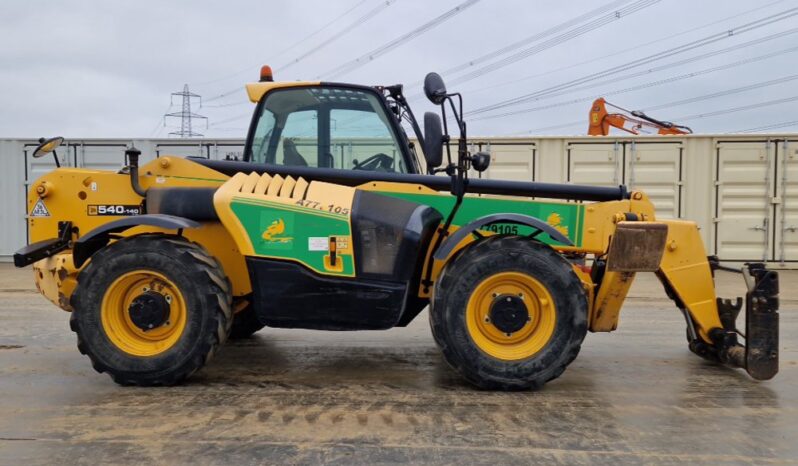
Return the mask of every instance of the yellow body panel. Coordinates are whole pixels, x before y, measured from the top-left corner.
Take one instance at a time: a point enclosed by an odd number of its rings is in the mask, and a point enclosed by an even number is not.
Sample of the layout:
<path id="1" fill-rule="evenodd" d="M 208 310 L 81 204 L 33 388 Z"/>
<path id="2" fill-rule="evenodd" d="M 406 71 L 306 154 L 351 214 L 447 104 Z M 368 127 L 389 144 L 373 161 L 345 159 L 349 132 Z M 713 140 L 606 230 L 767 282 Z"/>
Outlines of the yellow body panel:
<path id="1" fill-rule="evenodd" d="M 254 103 L 259 102 L 264 95 L 270 91 L 275 89 L 308 86 L 317 86 L 321 83 L 318 81 L 297 81 L 295 82 L 287 81 L 281 82 L 262 82 L 246 84 L 246 88 L 250 101 Z"/>
<path id="2" fill-rule="evenodd" d="M 588 322 L 590 322 L 594 311 L 594 303 L 595 285 L 592 280 L 589 273 L 584 270 L 581 266 L 573 265 L 572 267 L 574 272 L 580 280 L 587 296 L 588 310 Z"/>
<path id="3" fill-rule="evenodd" d="M 242 255 L 271 257 L 256 253 L 251 240 L 239 218 L 233 213 L 232 204 L 234 200 L 268 201 L 289 206 L 293 209 L 304 209 L 311 204 L 326 205 L 333 204 L 347 209 L 350 213 L 356 188 L 318 181 L 308 182 L 301 178 L 295 181 L 292 177 L 283 178 L 279 175 L 271 176 L 267 174 L 259 175 L 253 172 L 249 174 L 238 173 L 216 191 L 214 198 L 214 206 L 224 228 L 237 246 Z M 263 233 L 263 240 L 279 240 L 279 230 L 285 226 L 278 223 L 270 226 Z M 337 253 L 353 256 L 354 250 L 351 240 L 344 240 L 336 244 Z M 326 256 L 323 270 L 317 272 L 322 274 L 342 271 L 341 261 L 334 265 L 329 263 L 330 256 Z M 326 215 L 326 213 L 312 208 L 307 208 L 305 213 L 310 214 Z M 291 260 L 310 267 L 298 258 L 288 258 Z M 351 215 L 347 215 L 346 219 L 351 232 Z"/>
<path id="4" fill-rule="evenodd" d="M 589 327 L 592 332 L 607 332 L 615 330 L 618 324 L 619 314 L 630 287 L 634 280 L 635 272 L 616 272 L 606 271 L 595 299 Z"/>
<path id="5" fill-rule="evenodd" d="M 129 175 L 106 171 L 71 168 L 59 168 L 41 177 L 31 187 L 27 201 L 29 215 L 41 199 L 50 215 L 46 217 L 28 216 L 28 222 L 31 242 L 52 238 L 57 235 L 59 221 L 71 220 L 74 226 L 79 228 L 80 234 L 84 234 L 101 225 L 121 217 L 113 216 L 90 215 L 90 206 L 107 205 L 139 205 L 143 200 L 131 188 Z M 148 163 L 140 168 L 140 183 L 144 189 L 151 187 L 186 187 L 219 186 L 227 180 L 227 176 L 198 164 L 178 157 L 162 157 Z M 44 195 L 39 194 L 38 186 L 43 186 Z"/>
<path id="6" fill-rule="evenodd" d="M 663 282 L 669 284 L 680 300 L 688 310 L 700 336 L 707 342 L 713 341 L 707 336 L 710 329 L 723 327 L 719 318 L 713 278 L 705 249 L 695 222 L 675 220 L 667 220 L 668 232 L 665 250 L 658 275 Z"/>
<path id="7" fill-rule="evenodd" d="M 389 192 L 406 193 L 429 194 L 439 194 L 439 192 L 422 185 L 417 184 L 390 182 L 369 182 L 357 186 L 358 189 L 366 191 Z"/>
<path id="8" fill-rule="evenodd" d="M 64 310 L 70 311 L 72 310 L 69 299 L 77 284 L 76 278 L 78 271 L 74 266 L 71 253 L 61 253 L 41 260 L 33 264 L 34 278 L 37 288 L 42 295 L 59 307 Z"/>
<path id="9" fill-rule="evenodd" d="M 72 221 L 78 232 L 75 239 L 104 224 L 123 217 L 114 215 L 97 215 L 97 209 L 92 206 L 117 205 L 139 206 L 143 200 L 131 188 L 129 175 L 108 171 L 68 168 L 60 168 L 43 176 L 32 185 L 27 200 L 29 215 L 40 200 L 46 206 L 49 216 L 28 216 L 30 241 L 35 242 L 57 237 L 58 221 Z M 140 184 L 146 189 L 150 187 L 200 187 L 219 186 L 230 177 L 183 158 L 163 156 L 140 167 Z M 234 296 L 242 296 L 251 292 L 249 277 L 243 257 L 226 229 L 219 222 L 205 222 L 199 229 L 188 229 L 183 232 L 185 237 L 200 244 L 220 261 L 226 275 L 231 279 Z M 45 259 L 34 264 L 35 279 L 43 294 L 62 309 L 71 310 L 68 299 L 74 290 L 76 274 L 70 251 L 66 251 L 53 257 Z M 122 237 L 144 233 L 161 232 L 174 235 L 174 231 L 145 226 L 133 228 L 122 233 Z"/>

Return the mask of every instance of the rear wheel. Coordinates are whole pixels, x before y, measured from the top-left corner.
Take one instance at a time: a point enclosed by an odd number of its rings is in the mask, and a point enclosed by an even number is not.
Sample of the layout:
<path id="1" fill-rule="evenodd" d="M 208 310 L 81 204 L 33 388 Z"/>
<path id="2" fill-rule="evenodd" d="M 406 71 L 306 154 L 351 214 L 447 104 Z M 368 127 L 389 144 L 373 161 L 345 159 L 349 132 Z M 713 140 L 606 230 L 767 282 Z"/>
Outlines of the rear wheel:
<path id="1" fill-rule="evenodd" d="M 78 277 L 78 285 L 71 301 L 73 308 L 69 326 L 77 333 L 79 351 L 90 358 L 96 371 L 109 373 L 116 383 L 128 385 L 171 385 L 181 382 L 204 365 L 228 336 L 232 319 L 230 286 L 217 261 L 198 245 L 179 238 L 162 235 L 142 235 L 120 240 L 96 253 Z"/>
<path id="2" fill-rule="evenodd" d="M 522 389 L 537 388 L 560 375 L 576 356 L 587 331 L 587 301 L 583 287 L 568 261 L 548 246 L 518 236 L 494 236 L 472 245 L 447 265 L 436 283 L 430 314 L 432 331 L 448 363 L 472 383 L 482 388 L 503 389 Z"/>

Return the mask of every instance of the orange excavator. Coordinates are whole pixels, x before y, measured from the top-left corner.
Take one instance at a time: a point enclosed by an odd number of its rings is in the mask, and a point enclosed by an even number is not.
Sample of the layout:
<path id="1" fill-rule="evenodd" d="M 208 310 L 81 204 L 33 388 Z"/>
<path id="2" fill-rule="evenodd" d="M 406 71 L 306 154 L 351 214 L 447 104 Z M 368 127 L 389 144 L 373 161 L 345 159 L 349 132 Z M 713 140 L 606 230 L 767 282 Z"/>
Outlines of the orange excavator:
<path id="1" fill-rule="evenodd" d="M 608 135 L 611 126 L 635 135 L 640 134 L 643 128 L 655 130 L 658 135 L 678 135 L 691 134 L 692 130 L 688 127 L 677 125 L 671 122 L 657 120 L 648 116 L 641 111 L 630 111 L 609 103 L 603 97 L 595 100 L 591 107 L 590 113 L 588 134 L 593 136 Z M 607 105 L 624 113 L 611 113 L 607 112 Z"/>

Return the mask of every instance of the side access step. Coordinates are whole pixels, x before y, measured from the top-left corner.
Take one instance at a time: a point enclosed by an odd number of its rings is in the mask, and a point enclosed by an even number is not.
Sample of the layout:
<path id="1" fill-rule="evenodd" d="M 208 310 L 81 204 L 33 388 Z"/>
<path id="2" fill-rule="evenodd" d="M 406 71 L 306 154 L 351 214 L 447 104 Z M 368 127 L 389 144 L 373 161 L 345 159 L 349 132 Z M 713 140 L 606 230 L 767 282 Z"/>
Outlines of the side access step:
<path id="1" fill-rule="evenodd" d="M 72 227 L 72 222 L 59 222 L 59 237 L 48 239 L 36 242 L 28 245 L 15 252 L 14 257 L 13 255 L 15 267 L 24 267 L 45 258 L 50 257 L 70 247 L 71 243 Z"/>

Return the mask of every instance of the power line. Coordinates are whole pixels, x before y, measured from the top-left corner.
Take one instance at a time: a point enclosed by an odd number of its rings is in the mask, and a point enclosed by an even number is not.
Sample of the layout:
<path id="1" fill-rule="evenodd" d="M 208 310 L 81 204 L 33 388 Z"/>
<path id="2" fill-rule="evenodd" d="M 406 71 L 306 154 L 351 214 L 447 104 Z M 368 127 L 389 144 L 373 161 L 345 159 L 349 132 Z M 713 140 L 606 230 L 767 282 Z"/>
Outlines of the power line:
<path id="1" fill-rule="evenodd" d="M 544 95 L 548 95 L 574 87 L 592 81 L 606 77 L 640 66 L 692 50 L 701 47 L 747 32 L 790 18 L 798 14 L 798 8 L 792 8 L 782 12 L 772 15 L 693 41 L 652 54 L 623 64 L 608 68 L 602 71 L 531 93 L 525 94 L 479 108 L 467 113 L 474 115 L 525 102 Z"/>
<path id="2" fill-rule="evenodd" d="M 570 40 L 607 25 L 660 2 L 662 0 L 638 0 L 632 4 L 577 27 L 536 45 L 519 51 L 506 57 L 472 71 L 459 77 L 454 78 L 451 82 L 455 84 L 469 81 L 498 70 L 534 55 L 562 44 Z"/>
<path id="3" fill-rule="evenodd" d="M 287 68 L 303 60 L 309 56 L 328 46 L 336 40 L 351 32 L 354 28 L 364 23 L 398 0 L 387 0 L 357 19 L 351 24 L 315 47 L 298 56 L 281 67 L 279 68 L 282 70 Z"/>
<path id="4" fill-rule="evenodd" d="M 742 106 L 725 109 L 706 113 L 702 113 L 678 117 L 673 119 L 679 121 L 683 121 L 707 118 L 717 116 L 760 108 L 770 106 L 796 101 L 798 101 L 798 95 L 779 99 Z"/>
<path id="5" fill-rule="evenodd" d="M 419 36 L 425 33 L 446 21 L 456 16 L 478 2 L 480 0 L 466 0 L 450 10 L 412 30 L 372 50 L 321 75 L 333 79 L 337 77 L 350 72 L 372 61 L 382 55 Z"/>
<path id="6" fill-rule="evenodd" d="M 449 74 L 458 72 L 484 62 L 494 59 L 498 56 L 503 55 L 523 46 L 540 40 L 607 11 L 621 4 L 629 3 L 632 0 L 615 0 L 600 7 L 543 31 L 473 59 L 463 63 L 444 70 L 441 74 L 445 76 Z"/>
<path id="7" fill-rule="evenodd" d="M 247 104 L 250 104 L 249 100 L 245 101 L 229 103 L 214 105 L 205 105 L 201 108 L 223 108 L 228 107 L 239 106 Z"/>
<path id="8" fill-rule="evenodd" d="M 645 89 L 675 82 L 752 63 L 769 59 L 781 55 L 798 51 L 798 46 L 781 50 L 721 65 L 640 84 L 616 90 L 601 92 L 602 96 L 616 95 Z M 596 99 L 596 93 L 591 95 L 541 106 L 488 115 L 478 115 L 470 119 L 474 121 L 492 119 L 551 109 L 581 102 L 590 101 Z M 595 87 L 601 85 L 618 81 L 640 75 L 636 73 L 632 75 L 628 75 L 577 88 L 572 90 L 534 99 L 533 101 Z M 741 48 L 753 42 L 760 43 L 761 38 L 748 43 L 738 44 Z M 703 60 L 704 56 L 700 56 L 695 58 Z M 726 49 L 715 52 L 725 52 Z M 685 63 L 675 62 L 680 65 Z M 798 32 L 797 28 L 794 32 Z"/>
<path id="9" fill-rule="evenodd" d="M 327 46 L 354 30 L 357 27 L 363 24 L 397 1 L 398 0 L 385 0 L 377 6 L 347 25 L 340 31 L 320 44 L 293 61 L 282 67 L 276 67 L 277 70 L 283 69 L 295 64 L 314 53 Z M 237 88 L 232 88 L 206 100 L 208 102 L 225 98 L 244 91 L 239 85 Z M 332 24 L 345 15 L 345 13 L 327 24 Z M 294 47 L 293 46 L 276 55 L 278 56 L 283 54 L 288 50 Z M 245 70 L 251 70 L 253 67 L 249 67 Z M 241 74 L 239 71 L 236 75 Z M 355 8 L 351 8 L 348 12 Z"/>
<path id="10" fill-rule="evenodd" d="M 150 134 L 151 137 L 155 137 L 165 125 L 165 121 L 164 120 L 162 115 L 161 117 L 158 122 L 158 123 L 153 129 Z M 172 107 L 172 103 L 170 101 L 170 103 L 162 113 L 161 115 L 167 114 Z"/>
<path id="11" fill-rule="evenodd" d="M 283 50 L 272 56 L 272 59 L 280 56 L 294 49 L 327 29 L 335 23 L 343 18 L 369 0 L 360 0 L 351 7 L 336 17 L 325 24 L 320 28 L 302 38 Z M 248 72 L 265 62 L 271 61 L 267 60 L 241 69 L 235 72 L 222 77 L 198 83 L 194 86 L 202 86 L 226 80 L 237 76 L 245 72 Z M 390 5 L 394 0 L 388 0 L 382 3 L 378 8 Z"/>
<path id="12" fill-rule="evenodd" d="M 787 0 L 777 0 L 770 3 L 751 9 L 708 23 L 657 39 L 644 43 L 635 45 L 612 53 L 562 67 L 548 70 L 543 72 L 489 85 L 484 85 L 462 91 L 465 93 L 478 93 L 513 84 L 531 79 L 545 76 L 599 61 L 603 61 L 609 58 L 658 43 L 666 41 L 671 41 L 675 38 L 742 16 L 746 16 L 750 14 L 770 7 L 778 3 L 782 3 Z"/>
<path id="13" fill-rule="evenodd" d="M 240 120 L 247 117 L 251 117 L 253 115 L 250 113 L 245 113 L 247 114 L 242 114 L 221 120 L 218 121 L 211 124 L 210 123 L 210 127 L 215 127 L 222 124 Z"/>
<path id="14" fill-rule="evenodd" d="M 695 97 L 675 101 L 650 107 L 645 107 L 640 110 L 649 111 L 656 110 L 698 102 L 718 98 L 771 86 L 788 82 L 798 79 L 798 74 L 797 74 L 771 80 L 748 85 Z"/>
<path id="15" fill-rule="evenodd" d="M 774 129 L 778 129 L 786 127 L 790 127 L 795 126 L 798 130 L 798 120 L 794 120 L 792 121 L 782 122 L 768 125 L 738 130 L 731 133 L 751 133 L 770 130 Z"/>
<path id="16" fill-rule="evenodd" d="M 573 25 L 578 24 L 586 20 L 599 15 L 621 4 L 628 3 L 632 0 L 616 0 L 584 14 L 566 21 L 546 30 L 523 39 L 481 56 L 442 71 L 441 74 L 445 76 L 458 72 L 484 62 L 491 60 L 525 45 L 538 41 L 544 38 L 560 32 Z M 410 83 L 405 87 L 409 88 L 416 88 L 421 85 L 423 81 L 418 81 Z M 411 99 L 421 96 L 421 92 L 407 96 Z"/>

